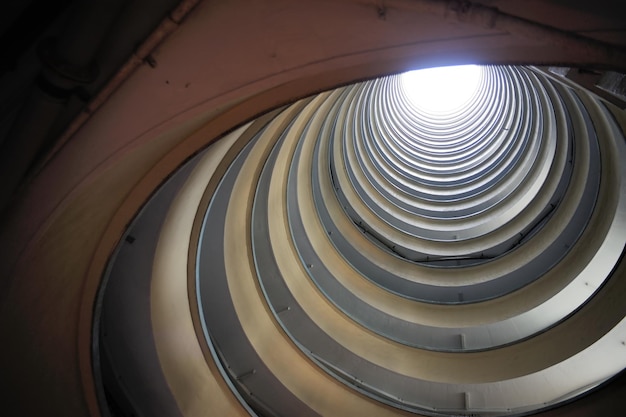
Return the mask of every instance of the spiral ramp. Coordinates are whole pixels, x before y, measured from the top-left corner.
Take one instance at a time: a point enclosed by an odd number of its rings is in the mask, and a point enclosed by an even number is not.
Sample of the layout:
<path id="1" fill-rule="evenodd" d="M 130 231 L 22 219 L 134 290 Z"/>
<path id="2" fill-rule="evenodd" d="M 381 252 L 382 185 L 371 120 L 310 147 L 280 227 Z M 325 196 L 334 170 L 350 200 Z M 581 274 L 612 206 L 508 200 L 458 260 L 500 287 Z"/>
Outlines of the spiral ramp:
<path id="1" fill-rule="evenodd" d="M 626 240 L 626 166 L 625 117 L 621 110 L 534 67 L 483 66 L 475 93 L 462 106 L 448 112 L 433 112 L 412 103 L 401 74 L 350 85 L 309 97 L 264 115 L 235 130 L 190 160 L 157 192 L 133 222 L 111 263 L 102 291 L 97 343 L 104 402 L 110 407 L 148 415 L 194 415 L 210 409 L 212 415 L 304 416 L 399 415 L 450 416 L 500 416 L 537 414 L 592 391 L 626 367 L 626 264 L 622 261 Z M 193 397 L 194 409 L 180 407 Z M 136 350 L 140 339 L 153 341 Z"/>

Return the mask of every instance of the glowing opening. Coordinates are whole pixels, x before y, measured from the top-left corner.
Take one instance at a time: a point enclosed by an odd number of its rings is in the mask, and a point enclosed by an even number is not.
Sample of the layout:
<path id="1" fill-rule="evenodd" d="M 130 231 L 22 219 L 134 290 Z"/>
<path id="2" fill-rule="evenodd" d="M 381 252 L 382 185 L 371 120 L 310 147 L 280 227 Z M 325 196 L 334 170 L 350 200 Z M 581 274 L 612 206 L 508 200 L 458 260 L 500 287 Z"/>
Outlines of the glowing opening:
<path id="1" fill-rule="evenodd" d="M 412 71 L 401 74 L 401 83 L 406 95 L 412 104 L 421 110 L 432 113 L 447 113 L 458 109 L 470 100 L 478 88 L 481 76 L 481 67 L 474 65 L 465 65 L 461 66 L 438 67 Z"/>

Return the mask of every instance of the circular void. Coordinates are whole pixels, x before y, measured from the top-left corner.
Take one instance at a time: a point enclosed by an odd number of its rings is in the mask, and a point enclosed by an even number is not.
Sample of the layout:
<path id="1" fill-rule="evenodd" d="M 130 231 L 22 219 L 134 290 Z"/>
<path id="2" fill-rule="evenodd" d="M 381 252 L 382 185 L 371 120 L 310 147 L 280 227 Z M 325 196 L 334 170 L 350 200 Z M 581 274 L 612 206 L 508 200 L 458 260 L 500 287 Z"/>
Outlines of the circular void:
<path id="1" fill-rule="evenodd" d="M 234 286 L 248 285 L 240 291 L 258 291 L 271 312 L 268 318 L 278 324 L 290 341 L 315 364 L 345 384 L 373 398 L 414 412 L 457 413 L 469 409 L 485 412 L 525 411 L 539 408 L 610 375 L 578 369 L 564 381 L 558 375 L 577 361 L 575 356 L 556 354 L 548 361 L 533 346 L 533 337 L 555 326 L 582 307 L 607 280 L 624 249 L 622 171 L 610 148 L 624 143 L 604 140 L 593 128 L 588 111 L 573 92 L 526 68 L 482 67 L 480 85 L 463 108 L 440 117 L 413 104 L 402 80 L 394 76 L 339 89 L 293 105 L 260 130 L 234 159 L 214 193 L 202 227 L 205 231 L 199 247 L 197 284 L 208 333 L 222 349 L 223 360 L 232 367 L 244 344 L 254 353 L 257 345 L 246 337 L 254 324 L 243 322 Z M 537 355 L 531 369 L 513 369 L 505 352 L 525 347 Z M 462 353 L 473 355 L 483 366 L 468 366 Z M 272 374 L 260 356 L 256 368 Z M 552 391 L 536 382 L 551 377 Z M 223 325 L 225 310 L 230 312 L 230 326 Z M 248 388 L 257 394 L 262 386 Z M 622 361 L 611 372 L 622 370 Z M 592 243 L 599 232 L 603 237 Z"/>
<path id="2" fill-rule="evenodd" d="M 583 90 L 563 84 L 533 67 L 472 67 L 476 83 L 454 107 L 432 109 L 415 102 L 406 74 L 385 77 L 318 94 L 259 118 L 212 145 L 170 180 L 171 190 L 161 203 L 149 203 L 143 215 L 158 207 L 163 218 L 177 219 L 190 198 L 186 193 L 193 183 L 201 185 L 185 261 L 193 310 L 197 310 L 198 340 L 243 408 L 251 415 L 270 416 L 369 415 L 500 416 L 533 414 L 586 393 L 626 367 L 626 266 L 622 260 L 626 242 L 626 157 L 623 114 Z M 169 255 L 163 242 L 176 241 L 181 227 L 163 228 L 150 252 L 156 263 Z M 115 348 L 110 348 L 107 359 L 115 369 Z M 109 281 L 115 282 L 115 266 Z"/>

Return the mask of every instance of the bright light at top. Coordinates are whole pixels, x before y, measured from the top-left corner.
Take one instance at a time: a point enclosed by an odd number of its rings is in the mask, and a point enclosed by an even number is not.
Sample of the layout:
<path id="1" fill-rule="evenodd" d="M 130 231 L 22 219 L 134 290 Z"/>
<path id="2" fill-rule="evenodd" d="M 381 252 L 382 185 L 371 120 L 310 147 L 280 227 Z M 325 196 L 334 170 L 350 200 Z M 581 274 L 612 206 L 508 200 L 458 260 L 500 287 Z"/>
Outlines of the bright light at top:
<path id="1" fill-rule="evenodd" d="M 462 66 L 439 67 L 412 71 L 401 74 L 402 85 L 409 100 L 417 107 L 424 111 L 436 113 L 441 112 L 449 112 L 457 109 L 467 102 L 477 90 L 481 73 L 481 67 L 474 65 L 464 65 Z"/>

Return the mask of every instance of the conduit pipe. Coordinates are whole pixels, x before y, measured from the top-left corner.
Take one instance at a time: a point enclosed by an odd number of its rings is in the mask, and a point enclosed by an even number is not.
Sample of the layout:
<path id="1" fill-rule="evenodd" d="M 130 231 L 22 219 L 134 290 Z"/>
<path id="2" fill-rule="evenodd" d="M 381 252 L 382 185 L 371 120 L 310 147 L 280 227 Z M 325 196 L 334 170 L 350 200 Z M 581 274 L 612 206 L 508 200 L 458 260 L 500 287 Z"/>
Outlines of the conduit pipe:
<path id="1" fill-rule="evenodd" d="M 98 48 L 108 33 L 123 4 L 123 0 L 80 3 L 71 15 L 69 21 L 56 41 L 46 40 L 41 44 L 40 55 L 43 67 L 27 100 L 17 117 L 1 149 L 0 177 L 4 179 L 0 192 L 0 209 L 4 208 L 22 178 L 45 143 L 52 126 L 76 87 L 92 82 L 98 72 L 94 62 Z"/>
<path id="2" fill-rule="evenodd" d="M 36 169 L 33 175 L 36 175 L 57 153 L 65 144 L 89 119 L 94 112 L 101 107 L 125 80 L 133 74 L 138 67 L 144 63 L 151 65 L 155 65 L 150 58 L 150 54 L 170 35 L 177 29 L 182 21 L 201 0 L 183 0 L 178 6 L 165 17 L 157 27 L 136 50 L 90 102 L 86 105 L 80 114 L 76 116 L 59 138 L 55 143 L 54 147 L 46 155 Z"/>

